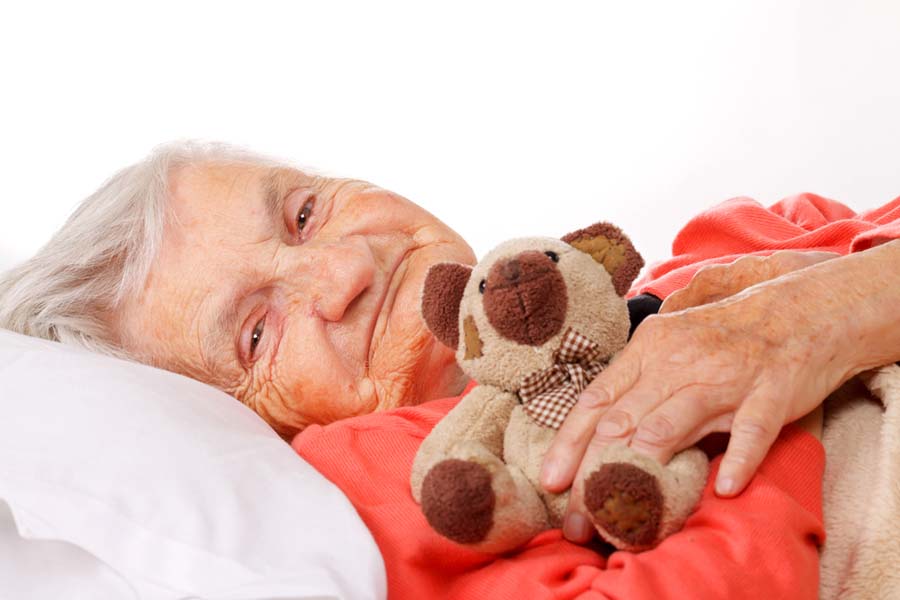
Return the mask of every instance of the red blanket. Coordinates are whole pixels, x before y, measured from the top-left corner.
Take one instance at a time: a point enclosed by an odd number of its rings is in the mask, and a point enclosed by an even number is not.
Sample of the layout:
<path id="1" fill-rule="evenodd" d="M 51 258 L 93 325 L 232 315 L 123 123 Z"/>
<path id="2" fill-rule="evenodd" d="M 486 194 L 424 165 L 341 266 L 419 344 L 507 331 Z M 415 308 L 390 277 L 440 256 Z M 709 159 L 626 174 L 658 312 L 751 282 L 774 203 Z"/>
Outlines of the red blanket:
<path id="1" fill-rule="evenodd" d="M 632 293 L 651 293 L 661 298 L 686 285 L 696 270 L 708 264 L 727 263 L 747 254 L 767 255 L 779 250 L 815 250 L 836 252 L 842 254 L 864 250 L 881 242 L 900 237 L 900 197 L 877 209 L 857 214 L 843 204 L 812 194 L 801 194 L 787 198 L 768 208 L 749 198 L 734 198 L 696 216 L 679 232 L 672 245 L 672 258 L 651 266 L 633 287 Z"/>

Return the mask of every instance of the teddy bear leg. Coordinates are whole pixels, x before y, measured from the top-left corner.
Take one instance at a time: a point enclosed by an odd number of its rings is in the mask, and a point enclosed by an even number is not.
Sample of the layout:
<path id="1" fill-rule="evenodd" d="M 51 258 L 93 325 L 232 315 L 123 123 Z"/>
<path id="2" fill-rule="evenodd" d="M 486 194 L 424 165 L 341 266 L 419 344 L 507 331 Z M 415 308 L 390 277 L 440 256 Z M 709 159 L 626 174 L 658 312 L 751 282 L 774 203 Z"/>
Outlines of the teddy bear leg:
<path id="1" fill-rule="evenodd" d="M 575 483 L 580 486 L 585 505 L 594 524 L 602 536 L 619 549 L 637 551 L 652 548 L 669 535 L 680 529 L 695 507 L 704 486 L 708 465 L 705 454 L 694 448 L 679 453 L 664 467 L 654 460 L 635 452 L 626 446 L 619 444 L 609 446 L 591 458 L 596 465 L 583 480 Z"/>
<path id="2" fill-rule="evenodd" d="M 623 462 L 611 462 L 601 466 L 587 477 L 584 483 L 584 502 L 593 523 L 602 536 L 619 549 L 637 549 L 651 547 L 658 538 L 663 518 L 664 500 L 661 487 L 657 478 L 635 465 Z"/>
<path id="3" fill-rule="evenodd" d="M 698 448 L 688 448 L 676 454 L 665 467 L 663 476 L 660 480 L 663 488 L 663 494 L 666 499 L 666 512 L 659 536 L 660 541 L 681 529 L 687 519 L 695 511 L 707 482 L 709 471 L 709 462 L 705 453 Z"/>
<path id="4" fill-rule="evenodd" d="M 509 551 L 525 543 L 538 533 L 549 528 L 546 510 L 537 492 L 518 468 L 510 467 L 478 443 L 463 443 L 454 448 L 449 457 L 434 465 L 425 476 L 421 492 L 422 508 L 428 522 L 438 533 L 458 543 L 470 546 L 480 551 L 498 553 Z"/>

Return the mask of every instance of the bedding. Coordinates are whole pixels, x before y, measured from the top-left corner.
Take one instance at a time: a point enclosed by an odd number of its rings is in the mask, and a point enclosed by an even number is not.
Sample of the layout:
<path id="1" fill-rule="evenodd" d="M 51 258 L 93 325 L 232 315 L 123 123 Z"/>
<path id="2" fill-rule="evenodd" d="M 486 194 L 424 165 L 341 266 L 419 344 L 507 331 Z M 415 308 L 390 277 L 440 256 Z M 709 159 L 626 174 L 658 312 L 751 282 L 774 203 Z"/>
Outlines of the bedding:
<path id="1" fill-rule="evenodd" d="M 824 455 L 821 444 L 813 436 L 791 425 L 785 429 L 747 490 L 735 499 L 719 499 L 712 490 L 721 456 L 711 463 L 711 473 L 698 509 L 681 530 L 654 549 L 643 553 L 614 552 L 601 546 L 582 547 L 564 540 L 558 528 L 538 535 L 520 551 L 498 556 L 481 553 L 443 538 L 430 527 L 409 492 L 411 464 L 423 437 L 460 399 L 452 398 L 388 412 L 362 416 L 324 426 L 311 426 L 293 438 L 294 449 L 342 489 L 357 508 L 381 548 L 387 568 L 389 596 L 392 600 L 418 600 L 424 598 L 516 600 L 625 598 L 655 600 L 693 598 L 776 598 L 813 599 L 817 594 L 818 546 L 823 537 L 820 494 Z"/>
<path id="2" fill-rule="evenodd" d="M 385 577 L 382 559 L 372 537 L 343 493 L 297 456 L 256 414 L 229 396 L 204 384 L 167 372 L 0 330 L 0 503 L 7 508 L 18 535 L 13 535 L 7 522 L 0 555 L 21 555 L 25 548 L 67 548 L 73 552 L 47 552 L 44 573 L 60 573 L 57 582 L 76 581 L 84 590 L 101 585 L 100 574 L 128 584 L 132 597 L 153 599 L 194 598 L 233 600 L 268 598 L 385 598 Z M 19 597 L 57 597 L 49 584 Z M 21 589 L 25 581 L 24 570 L 11 580 Z"/>
<path id="3" fill-rule="evenodd" d="M 697 215 L 684 226 L 673 241 L 671 258 L 650 266 L 633 286 L 632 293 L 648 293 L 664 299 L 672 292 L 685 286 L 699 269 L 709 264 L 726 264 L 746 255 L 769 255 L 778 250 L 827 251 L 842 254 L 861 251 L 888 240 L 900 238 L 900 196 L 876 209 L 857 213 L 842 203 L 809 193 L 788 197 L 767 208 L 746 196 L 731 199 Z"/>
<path id="4" fill-rule="evenodd" d="M 28 532 L 20 532 L 7 503 L 0 501 L 0 597 L 12 599 L 52 599 L 65 598 L 69 600 L 135 600 L 137 597 L 126 581 L 101 561 L 83 549 L 70 543 L 57 540 L 37 540 L 24 537 Z"/>
<path id="5" fill-rule="evenodd" d="M 862 375 L 846 384 L 826 400 L 823 441 L 826 452 L 826 467 L 823 485 L 825 522 L 828 535 L 822 551 L 820 595 L 821 600 L 848 600 L 897 597 L 900 593 L 900 519 L 900 489 L 897 482 L 900 478 L 900 366 L 890 365 Z"/>

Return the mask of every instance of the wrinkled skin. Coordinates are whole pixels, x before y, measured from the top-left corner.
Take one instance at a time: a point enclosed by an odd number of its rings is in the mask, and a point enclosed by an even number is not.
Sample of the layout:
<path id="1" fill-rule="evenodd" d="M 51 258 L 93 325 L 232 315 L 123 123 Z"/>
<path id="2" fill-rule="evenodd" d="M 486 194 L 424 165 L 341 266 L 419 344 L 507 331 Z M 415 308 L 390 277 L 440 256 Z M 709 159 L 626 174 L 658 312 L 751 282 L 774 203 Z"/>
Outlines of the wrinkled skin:
<path id="1" fill-rule="evenodd" d="M 313 177 L 292 169 L 273 169 L 247 164 L 205 164 L 179 169 L 172 175 L 169 214 L 161 248 L 142 295 L 127 301 L 113 319 L 120 343 L 138 359 L 220 387 L 251 407 L 286 438 L 311 423 L 322 423 L 459 393 L 466 382 L 450 350 L 435 341 L 419 315 L 419 295 L 427 268 L 439 261 L 474 263 L 474 254 L 462 238 L 428 212 L 400 196 L 361 181 Z M 275 212 L 267 211 L 266 193 L 271 195 Z"/>
<path id="2" fill-rule="evenodd" d="M 789 251 L 780 251 L 766 257 L 754 256 L 745 256 L 732 263 L 706 266 L 698 271 L 687 286 L 669 295 L 662 304 L 659 313 L 664 314 L 712 303 L 734 295 L 752 286 L 839 256 L 837 253 L 814 251 L 807 252 Z"/>
<path id="3" fill-rule="evenodd" d="M 560 430 L 544 462 L 541 481 L 550 491 L 565 488 L 577 474 L 581 457 L 614 441 L 622 441 L 664 463 L 678 450 L 692 445 L 711 432 L 732 432 L 717 482 L 717 492 L 724 496 L 738 494 L 748 482 L 784 424 L 808 415 L 800 424 L 814 435 L 821 432 L 821 412 L 816 410 L 827 395 L 855 373 L 890 362 L 898 347 L 896 334 L 887 335 L 891 320 L 884 317 L 896 275 L 897 241 L 889 246 L 844 258 L 827 253 L 780 252 L 769 258 L 745 257 L 730 265 L 709 267 L 699 272 L 688 287 L 666 299 L 660 314 L 646 319 L 623 352 L 586 390 Z M 580 497 L 572 496 L 565 531 L 570 540 L 584 542 L 589 536 L 576 515 L 584 511 Z"/>

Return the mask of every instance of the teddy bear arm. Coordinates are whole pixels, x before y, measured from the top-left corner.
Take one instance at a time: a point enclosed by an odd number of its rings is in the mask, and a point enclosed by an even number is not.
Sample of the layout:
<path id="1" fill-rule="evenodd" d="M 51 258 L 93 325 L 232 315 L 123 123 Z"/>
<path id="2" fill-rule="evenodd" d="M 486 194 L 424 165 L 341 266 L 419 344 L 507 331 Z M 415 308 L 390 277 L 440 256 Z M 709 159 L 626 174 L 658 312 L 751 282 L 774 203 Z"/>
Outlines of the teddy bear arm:
<path id="1" fill-rule="evenodd" d="M 422 483 L 431 467 L 451 455 L 454 446 L 461 442 L 481 444 L 489 453 L 502 458 L 504 433 L 513 409 L 518 403 L 516 396 L 510 393 L 491 386 L 478 386 L 463 398 L 458 405 L 445 416 L 425 439 L 420 447 L 414 460 L 411 476 L 411 487 L 414 498 L 419 503 Z"/>

